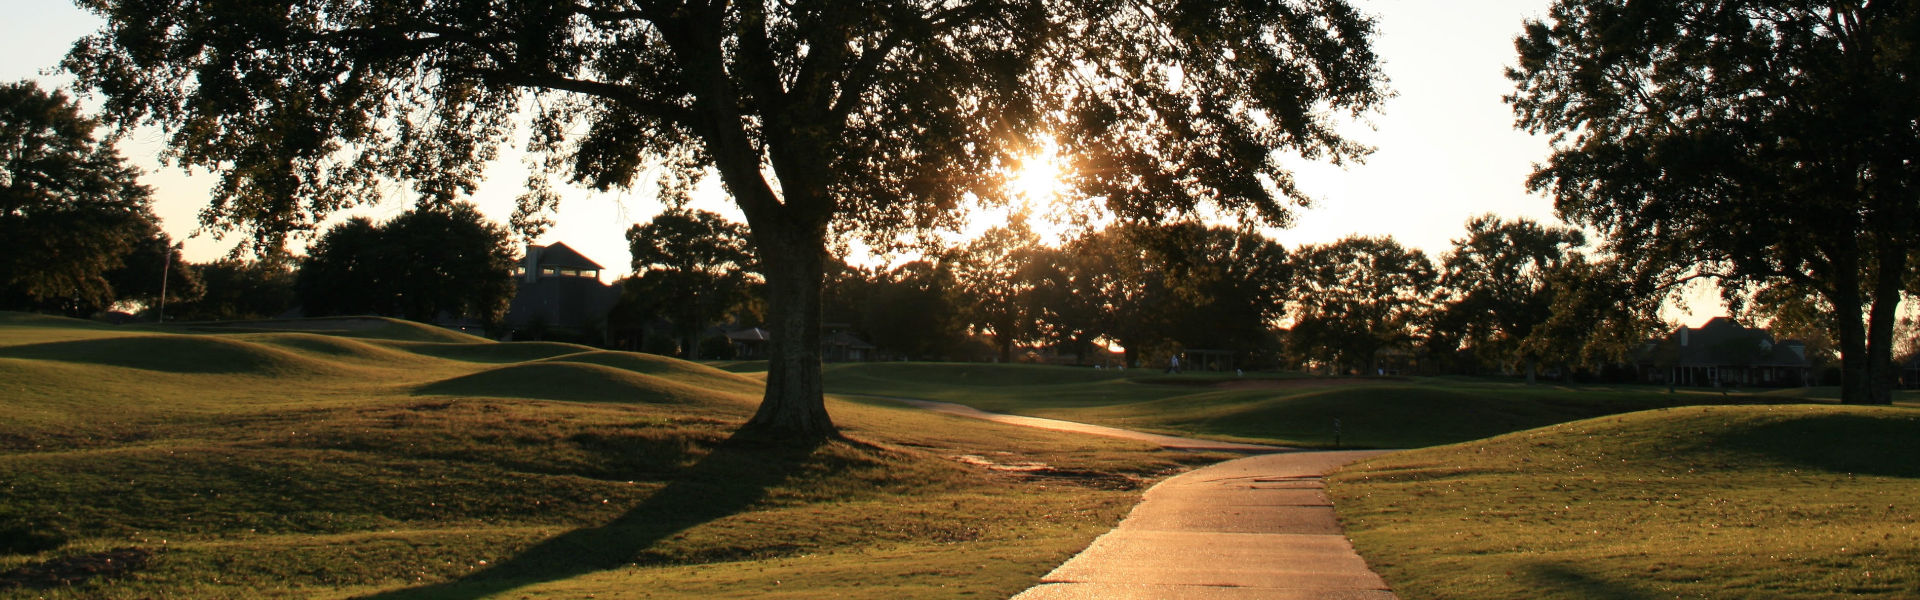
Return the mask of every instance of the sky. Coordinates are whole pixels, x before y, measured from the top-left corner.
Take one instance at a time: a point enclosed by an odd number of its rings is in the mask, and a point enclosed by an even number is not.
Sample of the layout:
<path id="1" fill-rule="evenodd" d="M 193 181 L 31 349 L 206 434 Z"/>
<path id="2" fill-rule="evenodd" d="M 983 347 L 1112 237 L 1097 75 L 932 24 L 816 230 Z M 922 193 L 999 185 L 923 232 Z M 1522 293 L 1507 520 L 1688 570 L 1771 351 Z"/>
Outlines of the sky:
<path id="1" fill-rule="evenodd" d="M 1486 213 L 1557 223 L 1550 198 L 1525 190 L 1525 179 L 1550 150 L 1547 139 L 1514 129 L 1512 112 L 1500 98 L 1513 89 L 1502 73 L 1514 60 L 1513 40 L 1525 19 L 1542 17 L 1551 0 L 1353 0 L 1354 5 L 1377 18 L 1375 48 L 1396 95 L 1361 123 L 1353 123 L 1344 133 L 1377 149 L 1363 164 L 1340 167 L 1292 160 L 1300 186 L 1317 200 L 1313 207 L 1298 211 L 1295 226 L 1267 233 L 1290 248 L 1303 243 L 1326 243 L 1351 235 L 1389 236 L 1438 260 L 1472 217 Z M 0 22 L 0 80 L 37 79 L 45 86 L 65 85 L 71 77 L 43 73 L 56 65 L 75 39 L 98 28 L 100 21 L 64 0 L 12 0 L 9 18 Z M 603 193 L 568 190 L 552 229 L 536 243 L 562 241 L 608 268 L 605 279 L 630 272 L 624 232 L 634 223 L 645 222 L 664 207 L 646 191 Z M 188 260 L 205 261 L 221 257 L 239 241 L 234 235 L 222 240 L 197 229 L 197 216 L 215 177 L 162 166 L 156 161 L 162 142 L 157 132 L 139 131 L 119 146 L 122 153 L 148 173 L 142 181 L 155 189 L 155 211 L 172 237 L 185 240 Z M 505 223 L 527 174 L 521 154 L 508 149 L 487 171 L 487 180 L 470 200 L 498 222 Z M 742 217 L 715 184 L 696 192 L 696 206 L 741 221 Z M 1695 294 L 1692 313 L 1675 311 L 1668 316 L 1694 326 L 1721 312 L 1710 295 Z M 356 211 L 380 221 L 407 209 L 405 197 Z"/>

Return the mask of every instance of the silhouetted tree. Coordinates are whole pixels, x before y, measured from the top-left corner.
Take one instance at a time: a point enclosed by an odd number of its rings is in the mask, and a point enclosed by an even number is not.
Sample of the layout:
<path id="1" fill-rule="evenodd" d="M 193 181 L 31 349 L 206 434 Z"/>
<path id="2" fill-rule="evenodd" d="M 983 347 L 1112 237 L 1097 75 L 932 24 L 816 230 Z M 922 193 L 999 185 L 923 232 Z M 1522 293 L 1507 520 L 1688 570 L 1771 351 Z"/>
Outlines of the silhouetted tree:
<path id="1" fill-rule="evenodd" d="M 1545 322 L 1537 325 L 1523 343 L 1525 351 L 1546 361 L 1590 367 L 1599 367 L 1628 360 L 1652 337 L 1663 332 L 1668 326 L 1659 316 L 1664 296 L 1653 290 L 1653 285 L 1634 276 L 1631 266 L 1614 260 L 1592 261 L 1579 254 L 1572 254 L 1560 267 L 1547 273 L 1547 287 L 1552 297 L 1550 315 Z"/>
<path id="2" fill-rule="evenodd" d="M 1099 0 L 853 3 L 830 1 L 716 3 L 426 0 L 401 7 L 368 0 L 287 0 L 269 5 L 223 2 L 157 4 L 140 0 L 104 0 L 87 5 L 107 20 L 106 30 L 80 41 L 63 65 L 105 98 L 119 122 L 161 124 L 186 163 L 217 168 L 224 176 L 205 218 L 211 226 L 248 228 L 265 244 L 379 188 L 385 176 L 411 180 L 422 195 L 444 200 L 471 188 L 521 110 L 532 107 L 532 149 L 549 157 L 552 170 L 596 189 L 625 188 L 653 167 L 664 167 L 671 197 L 711 167 L 748 218 L 768 281 L 773 351 L 765 400 L 746 430 L 814 439 L 834 432 L 821 393 L 819 316 L 828 231 L 864 232 L 879 240 L 897 229 L 943 223 L 970 191 L 992 202 L 995 185 L 981 177 L 1031 149 L 1045 135 L 1086 166 L 1076 184 L 1127 219 L 1156 221 L 1210 206 L 1284 225 L 1290 203 L 1305 200 L 1282 163 L 1282 151 L 1339 162 L 1367 152 L 1337 133 L 1331 115 L 1370 109 L 1382 100 L 1383 79 L 1369 46 L 1373 24 L 1342 0 L 1220 1 L 1148 6 Z M 515 222 L 532 229 L 558 196 L 536 175 Z"/>
<path id="3" fill-rule="evenodd" d="M 1714 277 L 1733 287 L 1784 283 L 1819 294 L 1833 312 L 1845 372 L 1842 397 L 1848 403 L 1889 403 L 1892 381 L 1891 338 L 1911 260 L 1920 240 L 1920 90 L 1920 4 L 1910 2 L 1686 1 L 1558 0 L 1545 20 L 1529 21 L 1518 40 L 1519 64 L 1508 72 L 1518 89 L 1509 97 L 1523 129 L 1553 136 L 1555 152 L 1531 179 L 1531 188 L 1550 190 L 1562 217 L 1602 232 L 1606 251 L 1625 260 L 1636 278 L 1666 289 L 1694 277 Z"/>
<path id="4" fill-rule="evenodd" d="M 0 83 L 0 239 L 6 240 L 0 263 L 0 308 L 56 311 L 74 316 L 86 316 L 122 300 L 158 299 L 164 259 L 174 261 L 168 295 L 176 299 L 193 295 L 192 280 L 151 211 L 150 190 L 138 183 L 139 170 L 125 163 L 111 145 L 95 139 L 96 121 L 82 113 L 78 104 L 59 92 L 46 92 L 32 82 Z"/>
<path id="5" fill-rule="evenodd" d="M 269 318 L 286 312 L 296 306 L 295 283 L 296 274 L 288 259 L 268 260 L 247 260 L 229 258 L 210 263 L 189 265 L 189 269 L 200 282 L 203 292 L 199 297 L 177 304 L 168 304 L 168 313 L 184 320 L 232 320 Z"/>
<path id="6" fill-rule="evenodd" d="M 626 284 L 636 298 L 646 306 L 641 312 L 667 317 L 684 356 L 695 359 L 697 337 L 709 327 L 724 320 L 751 300 L 753 286 L 759 282 L 753 248 L 747 228 L 707 211 L 669 210 L 653 218 L 649 223 L 631 227 L 627 233 L 635 276 Z"/>
<path id="7" fill-rule="evenodd" d="M 1138 366 L 1145 353 L 1163 352 L 1170 349 L 1175 297 L 1165 259 L 1154 254 L 1145 239 L 1153 234 L 1151 226 L 1118 224 L 1083 236 L 1066 245 L 1063 253 L 1067 257 L 1063 277 L 1067 292 L 1051 297 L 1074 303 L 1056 312 L 1062 315 L 1093 314 L 1092 323 L 1077 326 L 1064 323 L 1056 327 L 1078 329 L 1076 337 L 1090 343 L 1102 337 L 1121 345 L 1126 366 Z"/>
<path id="8" fill-rule="evenodd" d="M 472 317 L 490 325 L 500 322 L 513 296 L 512 270 L 516 262 L 507 231 L 488 221 L 471 204 L 456 202 L 443 205 L 423 205 L 379 226 L 364 218 L 355 218 L 334 226 L 309 249 L 309 256 L 303 261 L 297 279 L 297 292 L 307 315 L 370 314 L 398 316 L 417 321 L 431 321 L 442 313 L 457 317 Z"/>
<path id="9" fill-rule="evenodd" d="M 1453 240 L 1453 248 L 1443 261 L 1444 273 L 1441 283 L 1451 297 L 1443 309 L 1448 315 L 1440 319 L 1474 350 L 1474 354 L 1507 365 L 1524 366 L 1528 383 L 1534 383 L 1541 354 L 1541 345 L 1527 343 L 1538 325 L 1552 317 L 1553 292 L 1551 274 L 1562 268 L 1577 248 L 1585 243 L 1583 234 L 1570 228 L 1544 226 L 1523 217 L 1508 222 L 1490 214 L 1469 220 L 1466 238 Z"/>
<path id="10" fill-rule="evenodd" d="M 955 283 L 951 273 L 944 265 L 933 260 L 916 260 L 876 273 L 869 284 L 857 326 L 877 348 L 903 353 L 908 357 L 922 360 L 955 357 L 967 343 L 965 322 L 955 300 Z"/>
<path id="11" fill-rule="evenodd" d="M 975 333 L 988 336 L 992 339 L 1001 362 L 1013 362 L 1013 346 L 1036 340 L 1040 333 L 1038 326 L 1040 311 L 1035 293 L 1038 286 L 1037 268 L 1041 250 L 1038 238 L 1021 220 L 1017 219 L 1007 226 L 990 229 L 965 245 L 953 250 L 946 262 L 952 272 L 955 285 L 956 306 Z"/>
<path id="12" fill-rule="evenodd" d="M 1230 349 L 1244 360 L 1268 347 L 1276 323 L 1284 316 L 1283 301 L 1291 284 L 1292 270 L 1285 249 L 1251 228 L 1206 227 L 1195 222 L 1158 227 L 1150 239 L 1149 252 L 1167 267 L 1166 276 L 1174 298 L 1166 308 L 1169 314 L 1167 336 L 1187 348 Z"/>
<path id="13" fill-rule="evenodd" d="M 1288 314 L 1294 324 L 1288 334 L 1289 352 L 1298 360 L 1323 363 L 1340 369 L 1373 370 L 1382 351 L 1391 348 L 1411 348 L 1419 332 L 1416 326 L 1430 309 L 1437 282 L 1435 269 L 1421 250 L 1405 248 L 1389 237 L 1355 237 L 1327 244 L 1299 246 L 1292 255 L 1293 287 L 1288 296 Z"/>
<path id="14" fill-rule="evenodd" d="M 308 249 L 308 256 L 301 262 L 296 281 L 297 295 L 305 313 L 313 316 L 363 314 L 388 315 L 397 314 L 399 305 L 393 282 L 398 276 L 396 262 L 405 259 L 389 254 L 384 232 L 368 218 L 355 217 L 332 227 Z"/>

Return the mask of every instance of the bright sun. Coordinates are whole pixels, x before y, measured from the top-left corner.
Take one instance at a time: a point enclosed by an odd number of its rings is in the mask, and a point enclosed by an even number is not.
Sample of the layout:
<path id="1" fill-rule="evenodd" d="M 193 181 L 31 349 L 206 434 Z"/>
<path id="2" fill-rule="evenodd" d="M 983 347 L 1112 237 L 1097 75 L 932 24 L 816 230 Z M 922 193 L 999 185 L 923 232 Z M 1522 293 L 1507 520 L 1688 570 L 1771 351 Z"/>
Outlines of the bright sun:
<path id="1" fill-rule="evenodd" d="M 992 228 L 1006 225 L 1017 218 L 1039 237 L 1043 244 L 1054 246 L 1064 243 L 1088 226 L 1097 228 L 1107 222 L 1103 202 L 1077 197 L 1065 181 L 1075 176 L 1070 162 L 1051 139 L 1043 139 L 1031 152 L 1015 160 L 998 174 L 1005 194 L 1005 203 L 978 202 L 967 209 L 962 226 L 949 240 L 956 244 L 975 239 Z"/>
<path id="2" fill-rule="evenodd" d="M 1030 205 L 1042 205 L 1056 200 L 1064 191 L 1063 177 L 1065 173 L 1056 149 L 1049 144 L 1044 150 L 1022 160 L 1010 179 L 1009 184 L 1014 195 Z"/>

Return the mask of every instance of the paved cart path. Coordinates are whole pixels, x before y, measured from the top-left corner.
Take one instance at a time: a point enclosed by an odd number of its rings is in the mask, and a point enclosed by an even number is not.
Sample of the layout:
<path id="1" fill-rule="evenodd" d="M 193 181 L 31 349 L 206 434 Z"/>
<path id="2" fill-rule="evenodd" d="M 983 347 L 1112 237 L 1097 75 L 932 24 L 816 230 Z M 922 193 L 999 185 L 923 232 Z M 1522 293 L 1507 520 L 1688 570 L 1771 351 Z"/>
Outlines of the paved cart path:
<path id="1" fill-rule="evenodd" d="M 838 394 L 845 396 L 860 396 L 885 399 L 940 413 L 992 421 L 1007 424 L 1148 442 L 1170 449 L 1197 451 L 1223 451 L 1256 453 L 1289 451 L 1294 449 L 1280 446 L 1228 442 L 1155 434 L 1104 426 L 1052 419 L 987 412 L 962 404 L 898 397 L 855 394 Z"/>
<path id="2" fill-rule="evenodd" d="M 1144 441 L 1172 449 L 1268 453 L 1212 465 L 1168 479 L 1152 487 L 1124 521 L 1013 600 L 1396 600 L 1384 581 L 1357 555 L 1338 523 L 1325 490 L 1324 476 L 1343 465 L 1387 451 L 1293 451 L 1289 448 L 1167 436 L 1065 421 L 985 412 L 959 404 L 890 397 L 886 398 L 936 412 L 1017 425 Z"/>
<path id="3" fill-rule="evenodd" d="M 1268 454 L 1224 462 L 1177 476 L 1154 486 L 1121 524 L 1042 579 L 1042 583 L 1016 596 L 1015 600 L 1103 599 L 1280 600 L 1394 600 L 1384 581 L 1357 555 L 1340 528 L 1324 489 L 1324 475 L 1348 463 L 1385 452 L 1381 451 L 1336 451 Z"/>

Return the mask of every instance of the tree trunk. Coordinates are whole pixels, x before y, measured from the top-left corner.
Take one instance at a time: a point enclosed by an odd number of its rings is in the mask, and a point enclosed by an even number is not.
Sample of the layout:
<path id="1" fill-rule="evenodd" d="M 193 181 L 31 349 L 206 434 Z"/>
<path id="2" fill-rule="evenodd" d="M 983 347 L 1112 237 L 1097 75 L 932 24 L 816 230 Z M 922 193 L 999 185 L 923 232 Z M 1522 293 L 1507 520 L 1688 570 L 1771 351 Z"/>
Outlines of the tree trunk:
<path id="1" fill-rule="evenodd" d="M 1893 390 L 1897 385 L 1898 373 L 1892 358 L 1894 329 L 1903 290 L 1903 281 L 1906 271 L 1906 253 L 1883 248 L 1880 254 L 1880 263 L 1873 292 L 1867 334 L 1867 391 L 1863 404 L 1891 405 Z"/>
<path id="2" fill-rule="evenodd" d="M 1526 381 L 1527 385 L 1535 385 L 1537 382 L 1537 361 L 1529 357 L 1526 361 Z"/>
<path id="3" fill-rule="evenodd" d="M 1834 306 L 1842 374 L 1841 403 L 1846 404 L 1866 404 L 1870 402 L 1870 380 L 1868 352 L 1868 333 L 1862 317 L 1860 296 L 1856 285 L 1849 286 L 1847 281 L 1841 281 L 1838 292 L 1830 296 Z"/>
<path id="4" fill-rule="evenodd" d="M 819 243 L 789 240 L 771 243 L 778 235 L 757 236 L 769 292 L 770 351 L 765 396 L 757 412 L 742 429 L 743 433 L 785 440 L 821 439 L 838 435 L 825 409 L 821 373 L 821 321 L 825 250 Z"/>

